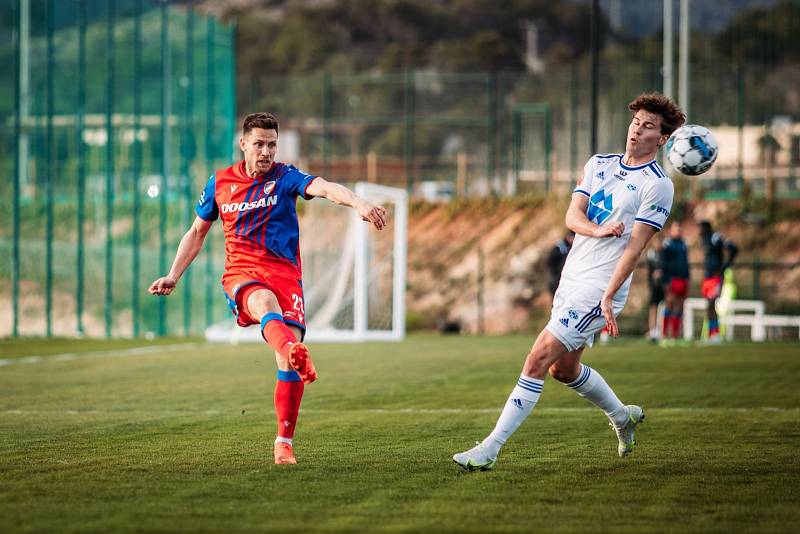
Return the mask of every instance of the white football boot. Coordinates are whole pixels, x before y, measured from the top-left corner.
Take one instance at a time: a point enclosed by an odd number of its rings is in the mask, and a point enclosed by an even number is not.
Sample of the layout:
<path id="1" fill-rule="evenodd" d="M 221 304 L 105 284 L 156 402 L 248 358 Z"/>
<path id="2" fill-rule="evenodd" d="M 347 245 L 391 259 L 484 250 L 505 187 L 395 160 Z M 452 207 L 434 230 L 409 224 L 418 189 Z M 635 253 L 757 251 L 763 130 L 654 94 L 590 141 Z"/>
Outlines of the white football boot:
<path id="1" fill-rule="evenodd" d="M 462 467 L 467 470 L 472 471 L 479 470 L 484 471 L 493 469 L 498 457 L 490 457 L 489 454 L 481 443 L 476 442 L 476 446 L 466 452 L 457 453 L 453 456 L 453 460 Z"/>
<path id="2" fill-rule="evenodd" d="M 644 421 L 645 417 L 643 410 L 640 406 L 632 405 L 627 405 L 626 408 L 628 411 L 628 418 L 625 424 L 621 427 L 613 426 L 619 441 L 618 446 L 618 453 L 620 457 L 624 457 L 631 453 L 635 444 L 634 434 L 638 425 Z"/>

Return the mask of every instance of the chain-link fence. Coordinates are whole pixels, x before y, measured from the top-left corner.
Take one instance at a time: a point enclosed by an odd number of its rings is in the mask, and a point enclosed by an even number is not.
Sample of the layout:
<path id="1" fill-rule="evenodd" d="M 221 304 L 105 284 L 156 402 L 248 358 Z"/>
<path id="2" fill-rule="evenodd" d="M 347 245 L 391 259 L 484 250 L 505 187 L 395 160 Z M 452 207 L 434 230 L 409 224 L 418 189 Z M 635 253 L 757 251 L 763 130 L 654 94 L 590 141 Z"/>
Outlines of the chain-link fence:
<path id="1" fill-rule="evenodd" d="M 6 75 L 0 81 L 0 152 L 0 169 L 7 178 L 0 183 L 0 209 L 8 216 L 0 229 L 0 335 L 133 335 L 198 332 L 224 311 L 211 303 L 217 295 L 222 256 L 219 242 L 212 241 L 184 278 L 182 297 L 169 301 L 146 296 L 149 282 L 168 270 L 177 240 L 190 224 L 195 197 L 213 168 L 225 165 L 232 159 L 235 121 L 233 28 L 186 9 L 150 0 L 14 0 L 9 7 L 11 26 L 2 36 L 0 51 Z"/>
<path id="2" fill-rule="evenodd" d="M 8 22 L 0 25 L 0 61 L 7 73 L 0 81 L 0 160 L 0 209 L 9 216 L 0 229 L 0 335 L 134 335 L 198 332 L 227 313 L 217 304 L 222 256 L 219 231 L 212 234 L 202 254 L 182 280 L 183 291 L 171 299 L 149 298 L 144 290 L 152 279 L 168 270 L 177 241 L 192 219 L 192 205 L 208 173 L 235 160 L 236 101 L 242 111 L 267 110 L 282 119 L 280 158 L 337 181 L 365 181 L 400 186 L 433 200 L 472 195 L 512 195 L 533 191 L 568 192 L 590 154 L 590 66 L 588 58 L 528 72 L 451 73 L 423 70 L 387 73 L 244 76 L 235 79 L 234 28 L 165 0 L 12 0 L 1 7 Z M 713 170 L 695 179 L 673 175 L 682 199 L 756 197 L 800 199 L 800 105 L 796 96 L 797 65 L 720 61 L 699 52 L 690 66 L 689 121 L 711 127 L 721 148 Z M 621 151 L 629 118 L 626 104 L 641 91 L 663 90 L 662 62 L 607 49 L 602 52 L 599 82 L 598 151 Z M 641 57 L 652 58 L 653 42 L 643 42 Z"/>
<path id="3" fill-rule="evenodd" d="M 315 172 L 340 180 L 362 179 L 406 187 L 414 193 L 444 196 L 495 194 L 506 195 L 529 191 L 568 191 L 590 155 L 590 78 L 588 61 L 537 74 L 517 72 L 450 74 L 424 71 L 393 74 L 336 75 L 324 74 L 299 77 L 272 76 L 260 82 L 255 78 L 241 88 L 240 101 L 246 109 L 266 109 L 276 113 L 285 125 L 282 135 L 291 135 L 296 141 L 287 157 L 300 159 Z M 741 197 L 800 198 L 800 108 L 795 101 L 795 87 L 789 75 L 784 79 L 767 65 L 693 62 L 689 122 L 703 124 L 713 131 L 720 146 L 717 163 L 707 174 L 691 179 L 676 174 L 666 162 L 684 199 Z M 626 104 L 642 91 L 662 91 L 661 63 L 604 57 L 599 83 L 598 152 L 624 151 L 625 133 L 630 117 Z M 764 80 L 770 80 L 767 96 Z"/>

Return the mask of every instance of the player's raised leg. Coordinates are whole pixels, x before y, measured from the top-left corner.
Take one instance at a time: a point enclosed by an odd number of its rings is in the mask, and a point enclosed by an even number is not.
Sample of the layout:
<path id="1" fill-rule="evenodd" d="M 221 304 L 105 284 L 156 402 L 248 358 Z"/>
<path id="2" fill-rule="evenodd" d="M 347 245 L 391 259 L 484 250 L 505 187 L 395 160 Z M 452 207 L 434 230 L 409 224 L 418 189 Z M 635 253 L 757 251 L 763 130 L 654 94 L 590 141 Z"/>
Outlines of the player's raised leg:
<path id="1" fill-rule="evenodd" d="M 304 383 L 311 383 L 317 379 L 317 374 L 307 347 L 295 337 L 289 327 L 285 324 L 277 298 L 273 292 L 263 287 L 255 290 L 247 296 L 246 302 L 248 314 L 252 317 L 259 318 L 263 337 L 291 366 L 299 375 Z"/>
<path id="2" fill-rule="evenodd" d="M 493 431 L 481 442 L 471 449 L 454 455 L 453 460 L 467 470 L 489 470 L 495 465 L 500 449 L 528 416 L 536 405 L 543 389 L 544 379 L 548 369 L 553 363 L 566 354 L 568 349 L 547 330 L 543 330 L 534 343 L 525 361 L 522 372 L 504 407 Z"/>
<path id="3" fill-rule="evenodd" d="M 636 428 L 644 419 L 644 413 L 639 406 L 631 405 L 625 406 L 606 382 L 600 373 L 579 361 L 584 348 L 582 348 L 565 355 L 551 365 L 549 371 L 551 376 L 566 385 L 580 396 L 601 409 L 609 419 L 618 437 L 618 454 L 623 457 L 631 453 L 635 444 L 634 435 Z"/>

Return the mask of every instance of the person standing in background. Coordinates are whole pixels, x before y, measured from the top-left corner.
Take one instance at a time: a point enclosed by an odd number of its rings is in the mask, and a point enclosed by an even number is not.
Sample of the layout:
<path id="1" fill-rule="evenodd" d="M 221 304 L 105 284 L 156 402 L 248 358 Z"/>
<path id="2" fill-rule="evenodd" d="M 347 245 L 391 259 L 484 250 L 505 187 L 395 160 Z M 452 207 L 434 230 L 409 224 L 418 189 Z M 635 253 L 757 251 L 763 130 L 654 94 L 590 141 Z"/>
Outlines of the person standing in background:
<path id="1" fill-rule="evenodd" d="M 663 274 L 662 281 L 664 285 L 665 303 L 666 307 L 663 320 L 662 340 L 668 344 L 673 343 L 680 337 L 683 317 L 683 305 L 688 295 L 689 279 L 690 274 L 688 256 L 688 249 L 682 235 L 682 230 L 680 222 L 676 221 L 671 224 L 669 236 L 664 242 L 661 252 L 661 266 Z"/>
<path id="2" fill-rule="evenodd" d="M 561 274 L 574 239 L 575 234 L 572 230 L 567 230 L 563 237 L 551 249 L 547 259 L 547 269 L 549 278 L 548 283 L 551 299 L 555 294 L 558 287 Z"/>
<path id="3" fill-rule="evenodd" d="M 707 300 L 708 340 L 711 344 L 721 342 L 719 322 L 716 307 L 717 300 L 720 296 L 723 279 L 723 272 L 732 265 L 738 252 L 736 245 L 731 241 L 727 240 L 720 232 L 715 232 L 710 222 L 706 220 L 700 222 L 700 244 L 704 253 L 704 279 L 701 286 L 702 297 Z"/>
<path id="4" fill-rule="evenodd" d="M 662 283 L 661 256 L 661 246 L 654 240 L 653 245 L 648 251 L 646 255 L 646 260 L 648 272 L 649 303 L 648 322 L 648 339 L 653 343 L 657 342 L 659 338 L 658 315 L 658 306 L 664 299 L 664 287 Z"/>

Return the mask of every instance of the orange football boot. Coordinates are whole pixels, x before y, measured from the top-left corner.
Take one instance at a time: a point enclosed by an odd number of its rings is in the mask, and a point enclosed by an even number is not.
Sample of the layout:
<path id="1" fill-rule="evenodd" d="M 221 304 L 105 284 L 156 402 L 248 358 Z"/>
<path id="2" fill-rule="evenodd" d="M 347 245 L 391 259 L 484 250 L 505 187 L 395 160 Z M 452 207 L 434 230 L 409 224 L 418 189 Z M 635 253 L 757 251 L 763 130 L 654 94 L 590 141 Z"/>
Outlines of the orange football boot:
<path id="1" fill-rule="evenodd" d="M 308 349 L 301 341 L 293 344 L 290 350 L 288 361 L 292 368 L 297 372 L 304 383 L 309 384 L 313 382 L 317 379 L 317 373 Z"/>
<path id="2" fill-rule="evenodd" d="M 294 455 L 292 446 L 286 443 L 280 443 L 274 444 L 274 464 L 297 464 L 296 459 Z"/>

